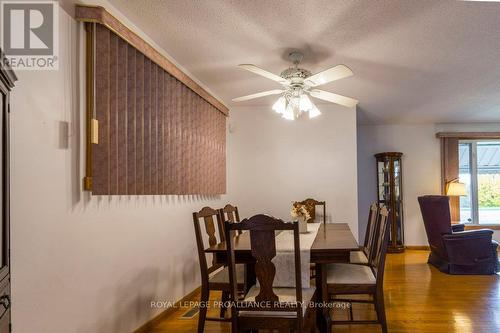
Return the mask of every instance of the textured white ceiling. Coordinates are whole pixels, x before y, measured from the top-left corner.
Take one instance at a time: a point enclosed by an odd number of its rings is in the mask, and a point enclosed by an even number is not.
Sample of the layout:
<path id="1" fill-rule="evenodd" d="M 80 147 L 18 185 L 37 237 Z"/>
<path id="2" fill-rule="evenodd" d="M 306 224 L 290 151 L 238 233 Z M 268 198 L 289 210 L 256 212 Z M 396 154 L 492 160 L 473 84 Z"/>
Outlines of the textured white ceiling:
<path id="1" fill-rule="evenodd" d="M 122 12 L 230 107 L 235 106 L 231 99 L 243 95 L 279 87 L 276 83 L 237 68 L 239 63 L 252 63 L 278 74 L 288 66 L 286 55 L 290 49 L 300 49 L 305 55 L 303 66 L 314 73 L 340 63 L 348 65 L 354 72 L 355 76 L 322 86 L 326 90 L 359 98 L 358 115 L 360 123 L 500 122 L 500 3 L 448 1 L 444 0 L 393 1 L 273 0 L 210 0 L 205 1 L 167 0 L 109 0 L 113 5 Z M 239 104 L 270 107 L 276 97 L 268 97 Z"/>

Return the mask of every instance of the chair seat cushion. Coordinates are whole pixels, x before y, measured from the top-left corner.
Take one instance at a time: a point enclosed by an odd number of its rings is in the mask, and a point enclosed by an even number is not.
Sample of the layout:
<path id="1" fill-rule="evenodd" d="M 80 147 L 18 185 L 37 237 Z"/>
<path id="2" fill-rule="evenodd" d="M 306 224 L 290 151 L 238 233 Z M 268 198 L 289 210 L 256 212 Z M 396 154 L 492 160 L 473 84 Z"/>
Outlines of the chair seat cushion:
<path id="1" fill-rule="evenodd" d="M 339 264 L 331 264 L 327 265 L 327 284 L 347 284 L 376 285 L 376 279 L 370 267 L 365 265 L 349 264 L 337 263 Z"/>
<path id="2" fill-rule="evenodd" d="M 351 251 L 350 254 L 350 263 L 357 264 L 368 264 L 368 259 L 363 251 Z"/>
<path id="3" fill-rule="evenodd" d="M 229 272 L 228 267 L 224 267 L 224 268 L 216 273 L 211 277 L 209 278 L 209 282 L 212 283 L 230 284 L 229 277 Z M 240 284 L 244 283 L 245 277 L 244 265 L 242 264 L 237 264 L 236 267 L 237 283 L 241 283 Z"/>
<path id="4" fill-rule="evenodd" d="M 238 312 L 240 316 L 253 317 L 277 317 L 292 318 L 296 317 L 296 312 L 292 311 L 248 311 L 246 310 Z M 296 289 L 292 287 L 288 288 L 273 288 L 274 293 L 277 295 L 280 302 L 287 303 L 296 302 Z M 303 316 L 305 316 L 308 307 L 315 293 L 315 287 L 309 288 L 302 288 L 302 304 Z M 255 297 L 260 293 L 260 287 L 254 285 L 249 291 L 245 297 L 243 301 L 251 302 L 255 301 Z"/>

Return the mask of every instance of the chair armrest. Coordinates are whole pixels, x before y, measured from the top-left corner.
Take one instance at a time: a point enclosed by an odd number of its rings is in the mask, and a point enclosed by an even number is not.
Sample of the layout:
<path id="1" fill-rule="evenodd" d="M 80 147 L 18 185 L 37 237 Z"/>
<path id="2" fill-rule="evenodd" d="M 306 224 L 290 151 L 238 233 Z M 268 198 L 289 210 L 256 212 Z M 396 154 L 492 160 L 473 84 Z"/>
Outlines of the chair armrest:
<path id="1" fill-rule="evenodd" d="M 493 260 L 492 239 L 493 231 L 486 229 L 481 229 L 477 230 L 472 230 L 443 235 L 443 239 L 448 255 L 449 260 L 452 264 L 463 265 L 472 265 L 488 261 Z"/>
<path id="2" fill-rule="evenodd" d="M 451 226 L 452 232 L 461 232 L 465 230 L 465 224 L 452 224 Z"/>
<path id="3" fill-rule="evenodd" d="M 446 234 L 442 236 L 444 240 L 463 239 L 472 238 L 470 239 L 481 238 L 485 237 L 489 239 L 491 243 L 493 232 L 493 230 L 487 229 L 478 229 L 474 230 L 471 230 L 458 232 L 454 232 L 451 234 Z"/>

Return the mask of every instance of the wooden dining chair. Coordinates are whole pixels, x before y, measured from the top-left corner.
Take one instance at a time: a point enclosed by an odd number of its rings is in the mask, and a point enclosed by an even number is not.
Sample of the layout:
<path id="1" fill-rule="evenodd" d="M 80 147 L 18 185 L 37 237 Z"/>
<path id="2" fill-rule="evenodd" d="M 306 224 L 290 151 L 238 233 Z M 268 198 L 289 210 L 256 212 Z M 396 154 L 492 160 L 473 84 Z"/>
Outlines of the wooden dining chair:
<path id="1" fill-rule="evenodd" d="M 228 204 L 223 208 L 219 209 L 219 212 L 220 218 L 222 222 L 227 221 L 235 222 L 238 223 L 240 222 L 240 218 L 239 214 L 238 209 L 237 207 L 230 204 Z M 224 223 L 221 223 L 222 230 L 224 230 Z M 242 231 L 237 231 L 236 234 L 239 234 L 238 235 L 242 233 Z M 225 239 L 225 237 L 223 234 L 223 238 Z"/>
<path id="2" fill-rule="evenodd" d="M 230 237 L 231 231 L 238 231 L 249 230 L 250 238 L 251 255 L 255 258 L 255 272 L 259 284 L 251 287 L 243 300 L 233 304 L 232 311 L 232 332 L 242 332 L 263 329 L 274 329 L 287 332 L 291 330 L 295 332 L 315 332 L 315 307 L 310 305 L 316 300 L 316 291 L 314 287 L 302 289 L 300 257 L 299 231 L 297 222 L 286 223 L 281 220 L 265 215 L 256 215 L 248 219 L 245 219 L 239 223 L 225 222 L 225 227 L 227 250 L 230 282 L 232 287 L 232 295 L 236 294 L 237 283 L 237 273 L 235 265 L 234 244 L 234 239 Z M 283 288 L 272 287 L 277 267 L 273 264 L 272 260 L 276 255 L 276 248 L 275 233 L 282 230 L 288 230 L 293 232 L 294 240 L 295 287 Z"/>
<path id="3" fill-rule="evenodd" d="M 323 208 L 323 223 L 326 223 L 326 205 L 325 201 L 318 201 L 312 198 L 308 198 L 302 201 L 297 201 L 293 203 L 294 207 L 296 205 L 303 205 L 306 209 L 310 215 L 310 219 L 306 222 L 311 223 L 315 222 L 316 218 L 316 207 L 318 206 L 322 206 Z M 315 264 L 311 263 L 310 268 L 310 274 L 312 280 L 316 277 L 316 269 Z"/>
<path id="4" fill-rule="evenodd" d="M 312 198 L 308 198 L 302 201 L 297 201 L 293 203 L 295 204 L 293 205 L 298 204 L 305 206 L 305 207 L 308 212 L 311 218 L 307 221 L 310 223 L 316 222 L 316 206 L 322 206 L 323 208 L 323 223 L 326 223 L 326 205 L 325 201 L 318 201 Z"/>
<path id="5" fill-rule="evenodd" d="M 383 283 L 385 260 L 389 236 L 389 222 L 388 211 L 386 207 L 382 207 L 379 212 L 378 217 L 378 227 L 375 234 L 375 241 L 374 254 L 369 259 L 369 265 L 349 264 L 327 264 L 327 289 L 330 300 L 334 302 L 361 303 L 367 303 L 374 304 L 377 316 L 377 320 L 354 320 L 352 313 L 352 306 L 350 309 L 350 320 L 340 321 L 333 320 L 331 325 L 360 324 L 380 324 L 382 328 L 382 333 L 387 333 L 387 327 L 384 302 L 383 287 Z M 364 300 L 348 298 L 348 295 L 356 295 L 368 295 L 369 299 Z M 344 296 L 340 299 L 338 296 Z"/>
<path id="6" fill-rule="evenodd" d="M 371 203 L 370 208 L 366 231 L 363 245 L 359 251 L 350 251 L 350 263 L 357 264 L 361 264 L 368 265 L 370 257 L 373 253 L 375 235 L 374 235 L 377 228 L 377 224 L 378 220 L 377 217 L 379 208 L 376 203 Z"/>
<path id="7" fill-rule="evenodd" d="M 220 264 L 215 263 L 213 259 L 209 265 L 204 248 L 218 244 L 223 238 L 223 232 L 222 221 L 217 211 L 209 207 L 205 207 L 197 212 L 193 212 L 193 219 L 197 246 L 200 266 L 201 278 L 201 303 L 209 302 L 210 291 L 222 291 L 222 304 L 230 299 L 231 287 L 229 281 L 229 273 L 228 268 Z M 207 317 L 207 307 L 199 306 L 198 333 L 203 333 L 206 320 L 217 321 L 231 321 L 225 318 L 226 307 L 221 307 L 220 312 L 220 318 Z M 237 277 L 237 291 L 244 291 L 244 266 L 237 265 L 236 273 Z M 208 246 L 205 246 L 204 238 L 208 238 Z M 202 226 L 207 236 L 203 238 L 202 230 Z"/>

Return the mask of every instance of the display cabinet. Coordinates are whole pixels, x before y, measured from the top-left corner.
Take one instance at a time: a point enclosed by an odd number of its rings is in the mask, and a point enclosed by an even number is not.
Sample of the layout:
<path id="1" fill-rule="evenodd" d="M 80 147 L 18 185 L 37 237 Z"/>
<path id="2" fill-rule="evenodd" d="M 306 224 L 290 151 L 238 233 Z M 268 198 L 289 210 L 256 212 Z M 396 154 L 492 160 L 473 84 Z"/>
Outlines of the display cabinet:
<path id="1" fill-rule="evenodd" d="M 379 206 L 385 205 L 390 211 L 390 238 L 388 248 L 388 253 L 399 253 L 403 252 L 405 248 L 404 243 L 403 203 L 402 172 L 402 153 L 398 152 L 386 152 L 376 154 L 377 174 L 377 188 L 378 202 Z"/>
<path id="2" fill-rule="evenodd" d="M 0 139 L 0 207 L 1 211 L 0 224 L 0 333 L 7 333 L 11 331 L 11 294 L 10 255 L 10 115 L 11 111 L 10 104 L 10 93 L 14 86 L 14 83 L 17 79 L 13 71 L 8 66 L 8 62 L 0 48 L 0 126 L 1 130 Z"/>

